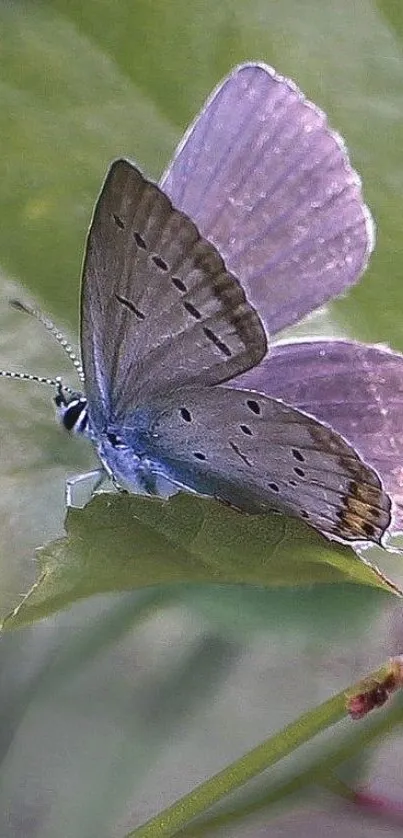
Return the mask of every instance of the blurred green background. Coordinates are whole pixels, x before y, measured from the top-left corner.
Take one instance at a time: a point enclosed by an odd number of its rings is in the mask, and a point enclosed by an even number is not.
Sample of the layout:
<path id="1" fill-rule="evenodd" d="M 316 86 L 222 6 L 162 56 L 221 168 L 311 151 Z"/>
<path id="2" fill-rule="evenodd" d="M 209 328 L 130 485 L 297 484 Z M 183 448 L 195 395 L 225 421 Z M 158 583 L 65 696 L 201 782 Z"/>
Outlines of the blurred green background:
<path id="1" fill-rule="evenodd" d="M 129 156 L 158 178 L 184 129 L 211 89 L 234 64 L 246 59 L 264 60 L 295 79 L 309 97 L 328 112 L 332 125 L 345 136 L 378 226 L 377 247 L 369 270 L 359 287 L 304 328 L 306 332 L 349 335 L 403 349 L 403 235 L 403 14 L 400 1 L 333 0 L 204 0 L 55 0 L 51 2 L 0 2 L 0 216 L 0 365 L 4 368 L 74 378 L 59 349 L 35 322 L 8 308 L 7 299 L 16 295 L 38 303 L 76 341 L 80 268 L 90 212 L 111 158 Z M 28 630 L 1 638 L 0 693 L 1 735 L 0 838 L 107 838 L 120 836 L 304 710 L 356 679 L 389 654 L 401 650 L 402 628 L 400 607 L 379 591 L 344 586 L 270 592 L 244 588 L 182 587 L 92 600 Z M 50 389 L 0 381 L 1 472 L 0 479 L 0 607 L 3 613 L 18 601 L 35 575 L 34 547 L 63 534 L 64 479 L 94 462 L 87 444 L 65 438 L 53 420 Z M 272 827 L 261 819 L 223 832 L 228 836 L 319 835 L 331 825 L 333 835 L 379 835 L 378 826 L 337 810 L 323 800 L 297 813 L 279 812 Z M 377 789 L 399 793 L 403 751 L 396 736 L 393 749 L 367 755 L 361 770 L 376 778 Z M 397 580 L 403 580 L 400 558 L 374 553 L 376 561 Z"/>

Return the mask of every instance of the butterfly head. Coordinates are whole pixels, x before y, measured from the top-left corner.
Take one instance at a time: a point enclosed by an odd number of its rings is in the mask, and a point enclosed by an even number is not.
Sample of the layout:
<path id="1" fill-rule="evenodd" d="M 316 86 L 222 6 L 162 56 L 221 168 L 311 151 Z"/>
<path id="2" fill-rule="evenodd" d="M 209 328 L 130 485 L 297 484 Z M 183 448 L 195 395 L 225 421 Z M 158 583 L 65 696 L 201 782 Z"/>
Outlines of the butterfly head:
<path id="1" fill-rule="evenodd" d="M 82 393 L 74 390 L 67 386 L 63 385 L 59 377 L 51 378 L 26 373 L 12 372 L 5 370 L 0 370 L 0 376 L 46 384 L 56 387 L 56 393 L 54 400 L 56 407 L 56 416 L 61 425 L 70 433 L 88 435 L 88 421 L 87 400 Z M 29 315 L 41 323 L 59 344 L 73 365 L 80 380 L 84 385 L 84 374 L 81 362 L 65 337 L 49 319 L 39 310 L 26 303 L 17 299 L 13 299 L 8 302 L 14 308 Z"/>
<path id="2" fill-rule="evenodd" d="M 69 433 L 86 435 L 88 431 L 88 417 L 87 400 L 82 393 L 73 391 L 64 387 L 61 382 L 57 382 L 57 391 L 54 400 L 56 407 L 56 415 L 59 422 Z"/>

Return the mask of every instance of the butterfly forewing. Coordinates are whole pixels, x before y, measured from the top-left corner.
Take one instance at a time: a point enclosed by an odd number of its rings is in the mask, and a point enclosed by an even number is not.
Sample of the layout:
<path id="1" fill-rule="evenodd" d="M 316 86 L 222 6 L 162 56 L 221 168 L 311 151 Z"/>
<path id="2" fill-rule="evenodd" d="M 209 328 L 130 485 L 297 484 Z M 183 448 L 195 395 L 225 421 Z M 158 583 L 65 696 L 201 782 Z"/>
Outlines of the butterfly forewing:
<path id="1" fill-rule="evenodd" d="M 344 291 L 359 278 L 367 263 L 372 244 L 372 221 L 362 198 L 360 180 L 351 166 L 341 138 L 330 130 L 325 114 L 307 100 L 294 84 L 264 65 L 250 64 L 237 67 L 211 96 L 187 133 L 162 181 L 162 185 L 176 206 L 192 217 L 202 233 L 218 247 L 229 269 L 237 275 L 271 334 L 295 322 L 319 305 Z"/>
<path id="2" fill-rule="evenodd" d="M 122 159 L 112 164 L 96 207 L 88 239 L 82 287 L 82 352 L 92 423 L 99 428 L 104 418 L 124 416 L 139 402 L 149 402 L 152 397 L 188 384 L 206 386 L 226 381 L 257 363 L 266 352 L 266 339 L 259 317 L 248 303 L 237 279 L 226 270 L 223 260 L 214 246 L 202 238 L 191 220 L 175 209 L 159 187 L 146 179 L 135 166 Z"/>
<path id="3" fill-rule="evenodd" d="M 150 429 L 150 450 L 158 462 L 180 482 L 200 492 L 211 494 L 247 512 L 256 513 L 279 509 L 305 519 L 319 530 L 346 540 L 367 540 L 379 542 L 390 521 L 390 500 L 383 491 L 378 476 L 337 433 L 302 412 L 283 403 L 255 392 L 219 387 L 202 391 L 187 388 L 158 405 Z"/>

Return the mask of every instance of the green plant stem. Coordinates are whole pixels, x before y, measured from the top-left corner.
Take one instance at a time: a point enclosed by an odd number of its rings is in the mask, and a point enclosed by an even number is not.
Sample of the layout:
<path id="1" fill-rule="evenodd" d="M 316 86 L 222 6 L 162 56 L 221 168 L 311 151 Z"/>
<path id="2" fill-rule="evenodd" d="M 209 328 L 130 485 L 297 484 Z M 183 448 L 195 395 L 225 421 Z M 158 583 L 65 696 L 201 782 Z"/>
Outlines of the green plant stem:
<path id="1" fill-rule="evenodd" d="M 277 784 L 265 792 L 257 792 L 254 798 L 246 803 L 240 803 L 231 810 L 222 811 L 216 815 L 206 817 L 195 825 L 184 829 L 181 834 L 181 838 L 195 838 L 223 827 L 257 813 L 285 799 L 286 797 L 300 794 L 306 787 L 314 785 L 324 785 L 331 791 L 349 799 L 355 798 L 355 791 L 343 785 L 343 789 L 327 782 L 327 777 L 342 764 L 355 756 L 359 751 L 376 743 L 377 740 L 391 732 L 395 726 L 403 725 L 403 707 L 400 703 L 387 713 L 384 712 L 369 725 L 362 726 L 345 737 L 323 757 L 316 758 L 308 763 L 304 769 L 299 771 L 283 782 Z"/>
<path id="2" fill-rule="evenodd" d="M 362 691 L 364 682 L 360 681 L 348 690 L 344 690 L 314 709 L 305 713 L 296 720 L 209 779 L 144 824 L 128 834 L 126 838 L 171 838 L 186 826 L 191 820 L 200 815 L 229 794 L 233 792 L 324 730 L 335 724 L 347 715 L 346 703 L 349 696 Z M 382 682 L 389 672 L 390 667 L 388 663 L 372 674 L 370 678 Z"/>

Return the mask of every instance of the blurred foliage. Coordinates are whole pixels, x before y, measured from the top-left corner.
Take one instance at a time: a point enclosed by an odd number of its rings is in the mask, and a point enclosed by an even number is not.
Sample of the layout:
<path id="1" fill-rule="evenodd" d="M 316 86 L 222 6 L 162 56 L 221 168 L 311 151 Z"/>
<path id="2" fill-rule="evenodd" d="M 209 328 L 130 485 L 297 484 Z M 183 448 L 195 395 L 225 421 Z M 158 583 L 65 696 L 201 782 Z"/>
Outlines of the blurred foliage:
<path id="1" fill-rule="evenodd" d="M 262 59 L 294 78 L 310 98 L 326 110 L 334 127 L 344 135 L 378 225 L 378 244 L 369 271 L 357 288 L 317 321 L 315 330 L 327 334 L 342 333 L 403 348 L 402 287 L 403 240 L 401 235 L 403 166 L 403 60 L 399 3 L 378 1 L 263 0 L 214 2 L 147 0 L 50 0 L 46 2 L 0 2 L 1 78 L 0 82 L 1 188 L 0 262 L 3 270 L 0 345 L 2 367 L 54 374 L 72 372 L 37 324 L 6 308 L 6 297 L 29 294 L 76 333 L 80 268 L 86 232 L 94 201 L 110 159 L 125 154 L 155 177 L 163 170 L 182 132 L 211 89 L 232 65 L 248 58 Z M 119 836 L 300 712 L 368 669 L 370 657 L 390 649 L 393 640 L 378 629 L 376 615 L 388 607 L 389 598 L 379 591 L 351 586 L 324 586 L 319 589 L 265 591 L 252 588 L 207 587 L 176 587 L 92 600 L 32 629 L 2 637 L 1 700 L 4 742 L 0 796 L 0 833 L 3 838 L 85 838 Z M 91 452 L 74 440 L 65 439 L 54 425 L 49 405 L 53 393 L 4 381 L 1 390 L 0 562 L 2 570 L 1 606 L 17 603 L 35 576 L 32 548 L 63 534 L 65 475 L 91 465 Z M 371 553 L 392 577 L 402 579 L 400 558 Z M 241 833 L 231 824 L 231 838 Z M 340 834 L 349 835 L 347 823 Z"/>

